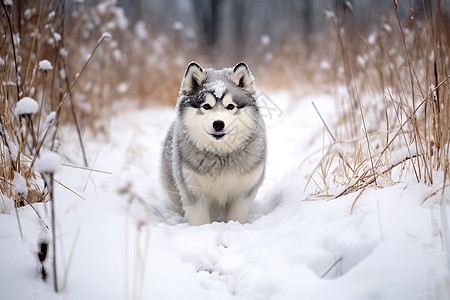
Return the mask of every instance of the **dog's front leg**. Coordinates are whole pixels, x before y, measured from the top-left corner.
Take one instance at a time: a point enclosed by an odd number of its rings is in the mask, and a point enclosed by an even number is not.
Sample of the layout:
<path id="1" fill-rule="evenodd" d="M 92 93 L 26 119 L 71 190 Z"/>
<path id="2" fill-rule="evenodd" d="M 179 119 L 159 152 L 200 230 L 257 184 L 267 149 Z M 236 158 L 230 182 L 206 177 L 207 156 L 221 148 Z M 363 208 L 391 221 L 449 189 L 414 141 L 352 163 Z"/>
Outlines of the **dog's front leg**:
<path id="1" fill-rule="evenodd" d="M 226 215 L 226 221 L 236 221 L 242 224 L 243 224 L 247 221 L 248 213 L 256 195 L 256 191 L 250 195 L 246 197 L 238 197 L 231 202 L 228 207 Z"/>
<path id="2" fill-rule="evenodd" d="M 209 202 L 202 199 L 201 199 L 190 205 L 184 206 L 183 208 L 185 212 L 185 216 L 187 219 L 190 225 L 194 225 L 194 226 L 211 223 Z"/>

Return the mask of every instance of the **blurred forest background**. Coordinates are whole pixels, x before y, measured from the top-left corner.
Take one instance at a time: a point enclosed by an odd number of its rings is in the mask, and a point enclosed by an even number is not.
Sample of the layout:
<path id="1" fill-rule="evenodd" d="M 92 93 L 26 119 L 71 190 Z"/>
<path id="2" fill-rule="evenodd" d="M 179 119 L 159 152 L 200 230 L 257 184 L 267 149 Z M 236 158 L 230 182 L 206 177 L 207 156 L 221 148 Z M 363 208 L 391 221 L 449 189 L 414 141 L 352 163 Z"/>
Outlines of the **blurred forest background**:
<path id="1" fill-rule="evenodd" d="M 196 50 L 208 57 L 212 63 L 232 64 L 236 60 L 242 59 L 257 62 L 262 58 L 269 60 L 276 54 L 289 51 L 289 45 L 295 41 L 303 44 L 305 55 L 309 56 L 317 50 L 320 35 L 329 30 L 333 25 L 328 19 L 334 14 L 351 31 L 365 32 L 372 29 L 376 24 L 374 8 L 379 15 L 392 15 L 394 4 L 393 0 L 357 1 L 333 0 L 282 0 L 278 1 L 264 0 L 216 0 L 212 1 L 198 0 L 187 1 L 173 0 L 166 1 L 144 0 L 118 0 L 118 5 L 122 7 L 130 22 L 130 26 L 134 27 L 142 20 L 152 28 L 162 32 L 180 31 L 180 36 L 192 40 L 187 49 Z M 416 20 L 423 20 L 432 2 L 419 0 L 400 1 L 399 14 L 403 17 L 409 17 L 411 4 Z M 448 7 L 448 1 L 441 1 L 442 7 Z"/>
<path id="2" fill-rule="evenodd" d="M 247 62 L 257 79 L 256 83 L 267 88 L 324 89 L 344 78 L 343 62 L 355 64 L 355 72 L 366 68 L 373 51 L 368 45 L 376 46 L 381 34 L 385 34 L 386 47 L 392 49 L 401 44 L 400 33 L 396 19 L 395 2 L 391 0 L 361 1 L 327 0 L 283 0 L 279 1 L 261 0 L 192 0 L 188 1 L 176 0 L 161 1 L 153 0 L 79 0 L 67 1 L 57 0 L 53 1 L 15 1 L 11 9 L 11 19 L 13 30 L 20 40 L 21 61 L 28 61 L 28 65 L 19 66 L 22 72 L 36 64 L 37 59 L 47 59 L 55 65 L 55 73 L 61 76 L 69 75 L 69 83 L 92 52 L 102 34 L 106 32 L 112 36 L 98 50 L 98 54 L 89 64 L 89 71 L 82 76 L 73 93 L 79 109 L 97 116 L 110 108 L 112 99 L 132 99 L 143 105 L 156 102 L 174 105 L 183 73 L 188 63 L 193 60 L 198 61 L 202 66 L 219 68 L 230 67 L 243 60 Z M 415 26 L 425 23 L 433 17 L 433 12 L 440 12 L 440 23 L 443 28 L 450 28 L 449 14 L 450 0 L 403 0 L 398 3 L 398 14 L 407 30 L 413 31 Z M 67 56 L 66 67 L 61 65 L 61 48 Z M 8 40 L 8 31 L 2 14 L 4 36 Z M 5 43 L 3 53 L 10 50 Z M 60 78 L 65 85 L 66 78 Z"/>
<path id="3" fill-rule="evenodd" d="M 401 43 L 396 19 L 395 2 L 391 0 L 361 1 L 327 0 L 286 0 L 276 1 L 232 0 L 219 1 L 198 0 L 186 1 L 124 0 L 88 1 L 70 1 L 66 3 L 66 30 L 75 44 L 68 49 L 81 48 L 82 57 L 87 55 L 102 32 L 112 33 L 112 42 L 108 44 L 109 55 L 103 54 L 103 67 L 98 69 L 109 71 L 101 78 L 108 78 L 112 88 L 106 90 L 126 94 L 128 98 L 174 104 L 183 72 L 189 62 L 195 60 L 204 66 L 218 68 L 234 66 L 240 60 L 247 61 L 257 80 L 257 84 L 270 88 L 304 88 L 324 88 L 342 78 L 343 45 L 347 54 L 348 62 L 354 63 L 356 71 L 365 66 L 371 51 L 366 44 L 369 39 L 374 46 L 378 41 L 377 36 L 384 33 L 389 48 Z M 440 21 L 443 27 L 450 27 L 449 14 L 450 0 L 403 0 L 398 3 L 398 13 L 406 29 L 413 30 L 415 26 L 433 18 L 433 12 L 440 11 Z M 112 57 L 107 62 L 105 57 Z"/>

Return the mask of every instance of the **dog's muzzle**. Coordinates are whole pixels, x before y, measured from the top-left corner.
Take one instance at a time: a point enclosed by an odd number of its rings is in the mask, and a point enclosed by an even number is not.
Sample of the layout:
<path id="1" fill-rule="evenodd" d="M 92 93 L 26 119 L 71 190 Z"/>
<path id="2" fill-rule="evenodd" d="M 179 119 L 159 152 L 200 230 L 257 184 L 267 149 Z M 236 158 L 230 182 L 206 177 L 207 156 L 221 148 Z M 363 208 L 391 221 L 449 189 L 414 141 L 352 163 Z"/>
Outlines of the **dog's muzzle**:
<path id="1" fill-rule="evenodd" d="M 222 138 L 227 134 L 223 132 L 224 127 L 225 129 L 225 124 L 224 122 L 220 120 L 217 120 L 213 122 L 213 127 L 215 131 L 216 132 L 211 133 L 212 136 L 217 140 L 218 140 Z"/>

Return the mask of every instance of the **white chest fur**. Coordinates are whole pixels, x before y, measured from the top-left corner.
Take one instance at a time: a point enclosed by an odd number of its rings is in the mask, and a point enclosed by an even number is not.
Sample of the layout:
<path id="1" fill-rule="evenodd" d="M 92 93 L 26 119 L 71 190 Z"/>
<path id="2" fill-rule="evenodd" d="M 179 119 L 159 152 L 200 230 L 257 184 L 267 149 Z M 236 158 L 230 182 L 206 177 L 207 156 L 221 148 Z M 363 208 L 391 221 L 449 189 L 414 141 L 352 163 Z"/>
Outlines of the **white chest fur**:
<path id="1" fill-rule="evenodd" d="M 207 201 L 220 206 L 226 206 L 228 202 L 242 197 L 246 197 L 252 188 L 257 184 L 261 177 L 264 169 L 263 163 L 251 172 L 244 174 L 237 174 L 232 171 L 215 176 L 213 175 L 199 175 L 187 169 L 183 169 L 183 175 L 187 183 L 188 189 L 196 196 L 197 200 Z"/>

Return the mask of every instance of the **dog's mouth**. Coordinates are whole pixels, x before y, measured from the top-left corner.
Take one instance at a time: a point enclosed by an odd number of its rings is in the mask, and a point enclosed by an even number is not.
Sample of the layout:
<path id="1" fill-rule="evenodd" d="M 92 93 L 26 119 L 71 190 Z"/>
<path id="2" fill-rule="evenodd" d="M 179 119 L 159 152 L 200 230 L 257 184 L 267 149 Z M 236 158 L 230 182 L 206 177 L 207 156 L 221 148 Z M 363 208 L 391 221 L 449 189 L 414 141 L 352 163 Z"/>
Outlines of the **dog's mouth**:
<path id="1" fill-rule="evenodd" d="M 223 138 L 226 134 L 227 133 L 221 132 L 213 132 L 215 133 L 210 133 L 211 136 L 217 140 L 219 140 Z"/>

